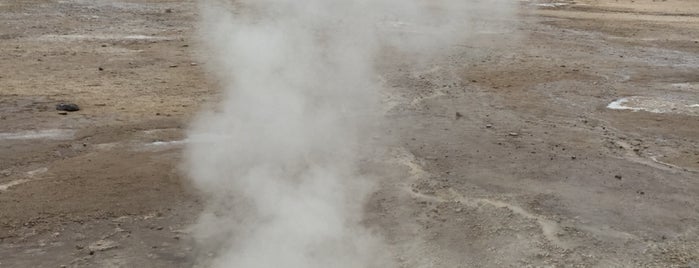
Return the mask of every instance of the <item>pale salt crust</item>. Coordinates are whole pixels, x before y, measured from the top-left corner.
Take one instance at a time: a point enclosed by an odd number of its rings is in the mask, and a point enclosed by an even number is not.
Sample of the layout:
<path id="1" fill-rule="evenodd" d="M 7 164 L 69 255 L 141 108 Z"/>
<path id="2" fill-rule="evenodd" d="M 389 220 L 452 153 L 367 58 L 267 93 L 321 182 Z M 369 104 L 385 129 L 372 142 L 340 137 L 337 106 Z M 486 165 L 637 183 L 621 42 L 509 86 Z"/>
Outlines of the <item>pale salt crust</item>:
<path id="1" fill-rule="evenodd" d="M 639 108 L 635 108 L 623 105 L 628 102 L 628 98 L 620 98 L 608 104 L 607 107 L 608 109 L 621 110 L 631 110 L 635 111 L 642 110 Z"/>
<path id="2" fill-rule="evenodd" d="M 44 41 L 70 41 L 93 40 L 97 41 L 114 40 L 156 40 L 158 41 L 171 40 L 171 38 L 161 36 L 135 35 L 124 35 L 108 34 L 86 35 L 79 35 L 42 35 L 37 39 Z"/>
<path id="3" fill-rule="evenodd" d="M 563 6 L 569 5 L 569 3 L 539 3 L 534 5 L 541 7 L 551 7 L 553 8 Z"/>
<path id="4" fill-rule="evenodd" d="M 0 140 L 21 140 L 38 139 L 61 140 L 67 140 L 72 139 L 76 131 L 68 129 L 48 129 L 46 130 L 35 130 L 25 131 L 6 133 L 0 133 Z"/>
<path id="5" fill-rule="evenodd" d="M 48 168 L 44 167 L 38 169 L 26 172 L 26 176 L 29 178 L 24 178 L 15 180 L 2 184 L 0 184 L 0 191 L 6 191 L 10 188 L 15 186 L 29 182 L 37 179 L 31 179 L 38 175 L 42 174 L 48 171 Z"/>
<path id="6" fill-rule="evenodd" d="M 692 115 L 699 115 L 699 104 L 691 104 L 681 103 L 682 101 L 667 100 L 648 97 L 633 96 L 631 97 L 624 97 L 613 101 L 606 106 L 608 109 L 619 110 L 644 111 L 655 113 L 672 113 Z"/>

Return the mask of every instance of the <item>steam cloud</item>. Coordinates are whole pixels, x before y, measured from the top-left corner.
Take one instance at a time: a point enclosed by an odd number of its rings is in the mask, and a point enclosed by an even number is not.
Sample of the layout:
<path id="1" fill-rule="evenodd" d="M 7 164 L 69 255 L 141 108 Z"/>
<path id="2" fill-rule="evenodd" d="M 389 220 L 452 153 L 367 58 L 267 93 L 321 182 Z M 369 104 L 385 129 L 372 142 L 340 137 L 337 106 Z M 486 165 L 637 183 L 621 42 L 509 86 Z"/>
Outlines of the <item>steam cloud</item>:
<path id="1" fill-rule="evenodd" d="M 491 4 L 451 0 L 267 0 L 209 1 L 201 0 L 201 35 L 210 54 L 209 70 L 220 82 L 225 92 L 216 111 L 203 112 L 193 124 L 189 134 L 192 143 L 186 149 L 186 168 L 195 186 L 208 197 L 207 206 L 195 227 L 195 234 L 205 249 L 215 253 L 211 267 L 281 267 L 302 268 L 325 267 L 395 267 L 382 241 L 360 224 L 365 197 L 373 190 L 373 183 L 358 173 L 357 164 L 362 155 L 359 147 L 379 120 L 378 93 L 380 89 L 375 68 L 376 56 L 382 48 L 393 48 L 408 51 L 428 51 L 463 38 L 464 28 L 477 10 Z"/>

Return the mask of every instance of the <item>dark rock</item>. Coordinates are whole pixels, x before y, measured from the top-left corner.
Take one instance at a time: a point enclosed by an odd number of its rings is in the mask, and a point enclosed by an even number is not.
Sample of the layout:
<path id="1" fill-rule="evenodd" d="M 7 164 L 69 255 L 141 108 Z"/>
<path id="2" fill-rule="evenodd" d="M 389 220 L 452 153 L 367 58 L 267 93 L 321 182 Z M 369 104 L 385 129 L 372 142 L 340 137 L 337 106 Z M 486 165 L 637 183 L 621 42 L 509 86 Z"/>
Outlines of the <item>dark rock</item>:
<path id="1" fill-rule="evenodd" d="M 623 179 L 622 178 L 622 176 L 620 175 L 615 175 L 614 177 L 619 180 Z"/>
<path id="2" fill-rule="evenodd" d="M 79 111 L 80 109 L 78 105 L 73 103 L 60 103 L 56 105 L 56 110 L 63 111 L 71 112 L 75 111 Z"/>

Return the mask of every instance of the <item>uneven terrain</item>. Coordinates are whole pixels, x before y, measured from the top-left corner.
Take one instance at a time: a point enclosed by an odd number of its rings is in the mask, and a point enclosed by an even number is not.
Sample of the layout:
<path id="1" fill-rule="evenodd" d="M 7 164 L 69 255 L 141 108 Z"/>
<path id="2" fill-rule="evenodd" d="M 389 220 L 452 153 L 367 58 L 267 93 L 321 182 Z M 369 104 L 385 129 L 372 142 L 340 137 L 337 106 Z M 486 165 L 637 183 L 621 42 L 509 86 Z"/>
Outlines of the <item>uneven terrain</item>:
<path id="1" fill-rule="evenodd" d="M 468 38 L 427 61 L 411 62 L 413 56 L 386 49 L 379 62 L 385 116 L 375 142 L 382 144 L 362 161 L 362 170 L 376 179 L 377 188 L 366 204 L 365 224 L 383 238 L 401 267 L 699 267 L 699 2 L 690 0 L 582 1 L 517 1 L 516 17 L 490 18 L 473 27 Z M 187 126 L 198 111 L 220 99 L 219 83 L 206 74 L 196 33 L 197 9 L 194 1 L 134 0 L 93 1 L 11 0 L 0 3 L 0 267 L 204 267 L 213 254 L 197 246 L 188 227 L 195 221 L 206 199 L 192 189 L 180 166 Z M 82 110 L 62 114 L 54 108 L 60 102 L 78 103 Z"/>

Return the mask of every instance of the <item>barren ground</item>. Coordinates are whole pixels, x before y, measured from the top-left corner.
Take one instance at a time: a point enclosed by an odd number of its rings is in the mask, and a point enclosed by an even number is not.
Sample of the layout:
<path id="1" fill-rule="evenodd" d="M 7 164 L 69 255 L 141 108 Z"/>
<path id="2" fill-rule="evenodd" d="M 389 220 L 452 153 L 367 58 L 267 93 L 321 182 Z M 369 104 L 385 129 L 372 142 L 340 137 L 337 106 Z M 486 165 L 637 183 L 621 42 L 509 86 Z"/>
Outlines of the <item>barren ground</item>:
<path id="1" fill-rule="evenodd" d="M 560 3 L 518 1 L 518 17 L 484 22 L 503 26 L 475 31 L 471 38 L 445 51 L 445 56 L 416 66 L 403 59 L 411 57 L 387 51 L 380 67 L 385 86 L 386 123 L 382 135 L 390 146 L 367 159 L 362 166 L 381 183 L 367 204 L 366 224 L 382 234 L 402 267 L 699 267 L 699 2 L 690 0 L 582 1 Z M 136 0 L 93 1 L 11 0 L 0 3 L 0 267 L 187 267 L 203 265 L 211 255 L 195 246 L 187 228 L 195 219 L 203 201 L 192 189 L 179 168 L 185 128 L 198 109 L 218 99 L 217 84 L 205 75 L 194 35 L 197 7 L 193 1 Z M 60 115 L 53 107 L 62 100 L 80 104 L 81 111 Z M 622 109 L 607 109 L 614 100 Z"/>

